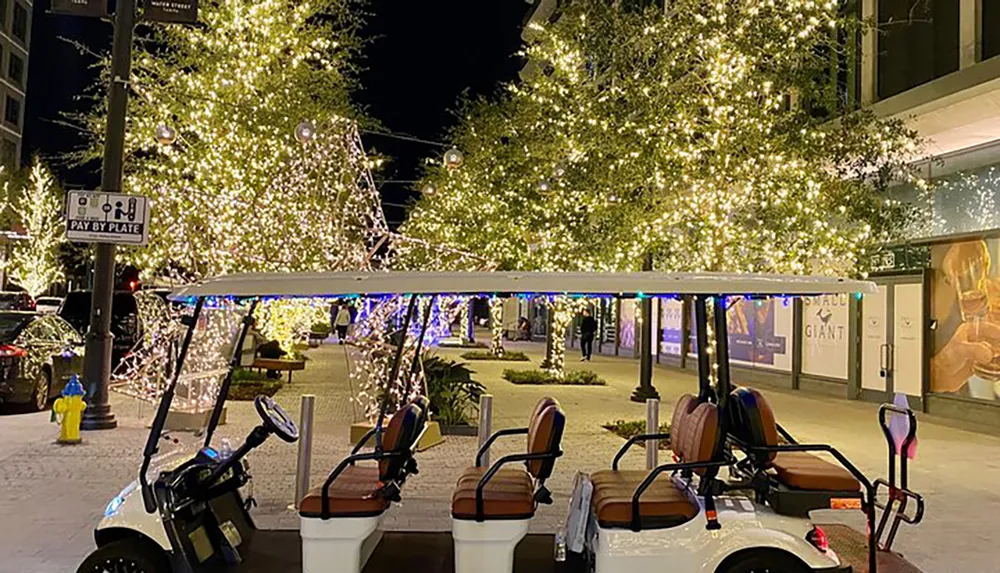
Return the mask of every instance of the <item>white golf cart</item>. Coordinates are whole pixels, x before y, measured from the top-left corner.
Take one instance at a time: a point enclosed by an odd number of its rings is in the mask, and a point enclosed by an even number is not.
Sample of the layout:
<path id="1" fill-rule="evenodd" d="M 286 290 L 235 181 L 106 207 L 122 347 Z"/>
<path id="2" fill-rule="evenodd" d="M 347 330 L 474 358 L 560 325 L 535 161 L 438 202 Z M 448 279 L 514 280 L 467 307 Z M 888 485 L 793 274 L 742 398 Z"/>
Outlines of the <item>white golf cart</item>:
<path id="1" fill-rule="evenodd" d="M 748 388 L 731 388 L 726 336 L 716 337 L 716 366 L 709 348 L 709 304 L 715 332 L 725 332 L 728 296 L 791 296 L 876 292 L 873 283 L 842 279 L 768 275 L 637 273 L 495 273 L 319 273 L 222 276 L 178 291 L 172 298 L 190 303 L 189 326 L 171 384 L 163 396 L 150 431 L 138 480 L 111 501 L 96 531 L 97 550 L 79 567 L 79 573 L 119 572 L 148 573 L 220 571 L 333 573 L 450 571 L 495 573 L 590 570 L 600 573 L 692 572 L 739 573 L 851 572 L 808 516 L 811 510 L 837 508 L 863 510 L 868 525 L 867 548 L 855 571 L 917 571 L 888 551 L 900 522 L 919 523 L 923 510 L 922 498 L 906 489 L 906 456 L 901 456 L 900 484 L 895 481 L 896 451 L 905 451 L 916 436 L 916 419 L 910 411 L 884 406 L 879 415 L 890 452 L 890 480 L 870 480 L 830 445 L 800 445 L 778 425 L 762 393 Z M 554 399 L 541 400 L 524 428 L 501 430 L 490 438 L 457 483 L 451 503 L 453 526 L 451 533 L 382 533 L 381 523 L 392 502 L 405 497 L 404 481 L 417 472 L 415 446 L 426 424 L 429 405 L 420 397 L 401 405 L 384 402 L 376 428 L 300 504 L 300 531 L 257 531 L 241 490 L 250 480 L 243 458 L 272 434 L 289 443 L 299 438 L 296 424 L 271 398 L 259 397 L 254 404 L 262 422 L 236 450 L 211 446 L 253 311 L 261 299 L 280 298 L 406 295 L 409 299 L 401 333 L 408 333 L 419 298 L 446 295 L 499 296 L 515 294 L 635 297 L 688 295 L 694 300 L 700 382 L 697 395 L 684 395 L 674 409 L 670 434 L 640 435 L 628 441 L 608 467 L 557 468 L 566 415 Z M 184 456 L 154 460 L 179 378 L 218 374 L 221 386 L 202 443 Z M 576 497 L 567 522 L 586 526 L 583 550 L 563 562 L 551 536 L 526 535 L 538 504 L 552 502 L 544 481 L 555 471 L 589 470 L 589 504 Z M 230 368 L 202 373 L 187 355 L 193 339 L 215 319 L 206 316 L 225 308 L 245 314 L 241 328 L 234 328 Z M 633 444 L 669 439 L 675 460 L 649 471 L 619 470 L 619 461 Z M 483 467 L 483 456 L 497 438 L 527 434 L 526 450 Z M 885 415 L 906 415 L 910 427 L 905 439 L 891 434 Z M 400 372 L 403 345 L 398 343 L 391 378 Z M 876 501 L 880 488 L 886 487 L 888 503 Z M 826 453 L 827 460 L 808 452 Z"/>

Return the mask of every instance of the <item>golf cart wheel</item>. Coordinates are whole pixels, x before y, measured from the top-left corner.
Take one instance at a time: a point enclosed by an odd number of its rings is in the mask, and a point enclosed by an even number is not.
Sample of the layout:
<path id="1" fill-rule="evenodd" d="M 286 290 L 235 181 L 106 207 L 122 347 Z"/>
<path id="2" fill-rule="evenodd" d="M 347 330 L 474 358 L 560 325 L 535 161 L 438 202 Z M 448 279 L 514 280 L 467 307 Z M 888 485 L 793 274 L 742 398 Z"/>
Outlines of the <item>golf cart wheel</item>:
<path id="1" fill-rule="evenodd" d="M 76 573 L 170 573 L 170 567 L 166 556 L 160 548 L 142 539 L 126 538 L 109 543 L 99 548 L 87 557 L 78 569 Z"/>
<path id="2" fill-rule="evenodd" d="M 717 573 L 810 573 L 811 569 L 796 557 L 781 551 L 767 550 L 751 551 L 737 554 L 727 558 L 717 570 Z"/>
<path id="3" fill-rule="evenodd" d="M 46 410 L 49 403 L 49 395 L 51 387 L 51 376 L 50 371 L 46 368 L 41 368 L 36 378 L 34 388 L 29 405 L 35 412 Z"/>

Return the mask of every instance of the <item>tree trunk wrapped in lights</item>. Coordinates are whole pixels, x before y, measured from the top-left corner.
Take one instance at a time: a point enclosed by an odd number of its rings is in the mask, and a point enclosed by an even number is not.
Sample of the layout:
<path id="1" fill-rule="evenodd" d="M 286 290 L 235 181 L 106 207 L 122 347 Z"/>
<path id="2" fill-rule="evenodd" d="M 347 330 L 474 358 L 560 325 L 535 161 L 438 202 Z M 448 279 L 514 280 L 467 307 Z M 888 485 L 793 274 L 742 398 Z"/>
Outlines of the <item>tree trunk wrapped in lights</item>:
<path id="1" fill-rule="evenodd" d="M 503 338 L 504 326 L 503 322 L 504 312 L 504 299 L 497 297 L 490 297 L 490 322 L 492 338 L 491 353 L 497 357 L 503 357 L 505 350 L 503 344 Z"/>

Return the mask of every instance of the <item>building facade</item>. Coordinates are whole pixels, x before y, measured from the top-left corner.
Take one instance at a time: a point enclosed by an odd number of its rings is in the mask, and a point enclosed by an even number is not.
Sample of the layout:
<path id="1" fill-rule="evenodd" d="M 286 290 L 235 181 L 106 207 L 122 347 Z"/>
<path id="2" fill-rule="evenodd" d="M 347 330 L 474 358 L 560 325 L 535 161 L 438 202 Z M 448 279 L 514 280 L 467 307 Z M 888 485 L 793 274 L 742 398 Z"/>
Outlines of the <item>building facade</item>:
<path id="1" fill-rule="evenodd" d="M 19 167 L 22 146 L 27 80 L 33 6 L 32 0 L 0 0 L 0 62 L 0 93 L 2 93 L 2 121 L 0 121 L 0 163 L 6 167 Z"/>

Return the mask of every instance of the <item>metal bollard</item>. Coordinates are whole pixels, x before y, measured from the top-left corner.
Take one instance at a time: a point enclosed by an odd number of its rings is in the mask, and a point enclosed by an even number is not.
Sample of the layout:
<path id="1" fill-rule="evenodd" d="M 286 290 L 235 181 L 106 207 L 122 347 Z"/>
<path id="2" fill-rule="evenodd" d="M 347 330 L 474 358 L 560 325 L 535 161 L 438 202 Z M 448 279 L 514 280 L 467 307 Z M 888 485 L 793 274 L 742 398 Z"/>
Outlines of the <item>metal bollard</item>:
<path id="1" fill-rule="evenodd" d="M 646 434 L 654 434 L 659 433 L 659 399 L 647 399 Z M 646 442 L 646 460 L 647 470 L 651 470 L 658 466 L 658 454 L 659 440 L 651 440 Z"/>
<path id="2" fill-rule="evenodd" d="M 315 399 L 315 395 L 301 395 L 300 434 L 296 472 L 296 482 L 294 506 L 298 510 L 300 502 L 306 494 L 309 488 L 309 484 L 311 464 L 312 443 Z"/>
<path id="3" fill-rule="evenodd" d="M 480 449 L 487 442 L 492 433 L 491 427 L 492 423 L 492 410 L 493 396 L 488 394 L 484 394 L 480 396 L 479 411 L 478 442 Z M 488 450 L 483 457 L 483 463 L 485 467 L 490 467 L 490 454 Z"/>

